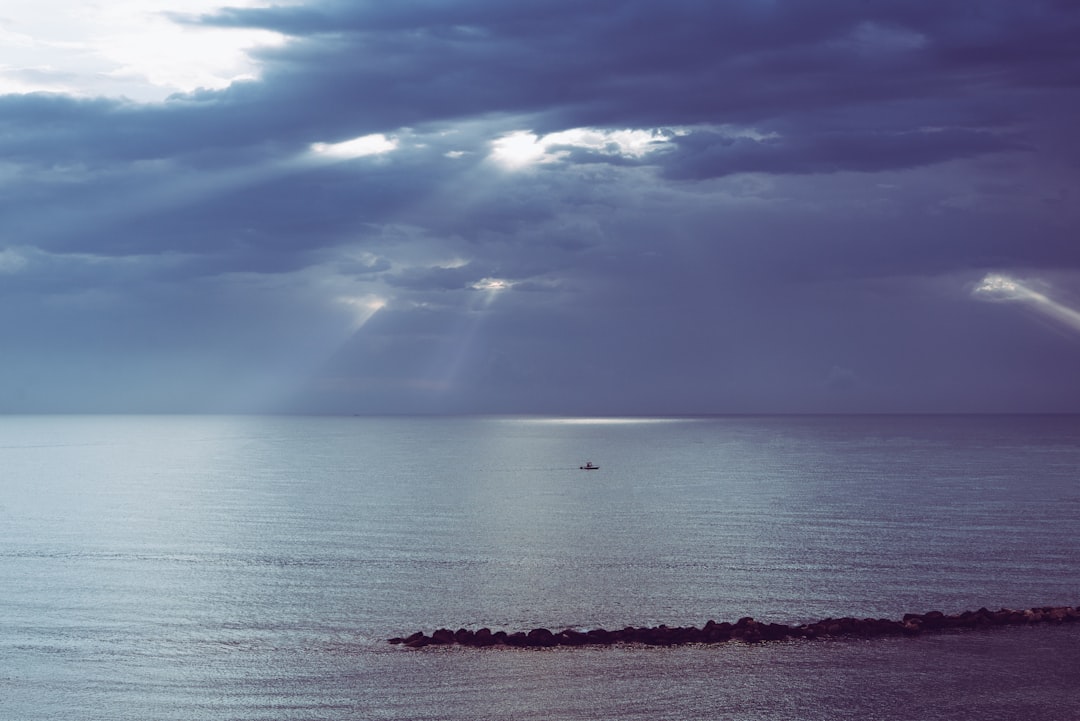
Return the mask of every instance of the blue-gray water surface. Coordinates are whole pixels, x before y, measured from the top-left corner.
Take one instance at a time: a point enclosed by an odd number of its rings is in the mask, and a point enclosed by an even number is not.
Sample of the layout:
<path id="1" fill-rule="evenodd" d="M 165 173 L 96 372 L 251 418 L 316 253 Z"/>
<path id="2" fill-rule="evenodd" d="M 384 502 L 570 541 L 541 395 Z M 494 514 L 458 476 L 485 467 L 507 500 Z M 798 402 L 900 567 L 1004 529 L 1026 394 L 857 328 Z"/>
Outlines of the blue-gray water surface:
<path id="1" fill-rule="evenodd" d="M 514 630 L 698 624 L 747 616 L 789 624 L 834 616 L 900 617 L 907 612 L 1080 604 L 1080 416 L 727 417 L 656 419 L 29 416 L 0 418 L 0 719 L 166 720 L 517 719 L 923 719 L 1063 721 L 1080 717 L 1080 628 L 1072 624 L 902 638 L 703 646 L 528 649 L 401 648 L 386 638 L 444 626 Z M 578 470 L 589 459 L 601 470 Z"/>

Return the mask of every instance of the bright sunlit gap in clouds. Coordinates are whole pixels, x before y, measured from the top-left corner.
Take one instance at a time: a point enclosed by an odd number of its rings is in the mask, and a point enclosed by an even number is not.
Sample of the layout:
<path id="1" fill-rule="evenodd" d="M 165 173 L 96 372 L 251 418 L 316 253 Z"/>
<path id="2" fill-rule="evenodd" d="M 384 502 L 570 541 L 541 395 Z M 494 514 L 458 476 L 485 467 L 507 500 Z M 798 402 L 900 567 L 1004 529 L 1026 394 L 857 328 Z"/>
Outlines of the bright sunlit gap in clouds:
<path id="1" fill-rule="evenodd" d="M 486 309 L 492 304 L 497 295 L 513 287 L 513 283 L 507 280 L 489 277 L 482 279 L 470 285 L 471 290 L 481 291 L 485 294 L 482 300 L 477 304 L 476 309 Z"/>
<path id="2" fill-rule="evenodd" d="M 350 140 L 334 143 L 328 143 L 318 142 L 311 145 L 311 151 L 317 156 L 330 159 L 343 160 L 362 157 L 382 155 L 396 150 L 399 145 L 398 140 L 379 133 L 358 137 Z"/>
<path id="3" fill-rule="evenodd" d="M 485 278 L 472 284 L 470 287 L 475 290 L 479 290 L 493 292 L 504 290 L 511 288 L 514 284 L 509 281 L 495 278 Z"/>
<path id="4" fill-rule="evenodd" d="M 554 158 L 545 160 L 546 149 L 541 145 L 537 136 L 529 132 L 519 131 L 504 136 L 492 142 L 492 157 L 504 167 L 514 169 L 541 162 L 552 162 Z"/>
<path id="5" fill-rule="evenodd" d="M 258 7 L 267 3 L 250 0 L 171 0 L 151 4 L 140 0 L 113 0 L 107 3 L 74 3 L 69 0 L 5 0 L 0 11 L 0 93 L 54 92 L 80 96 L 126 97 L 141 102 L 160 102 L 175 93 L 201 89 L 221 89 L 239 80 L 256 78 L 260 70 L 249 54 L 252 49 L 284 45 L 286 36 L 271 31 L 236 28 L 216 28 L 178 21 L 177 16 L 193 17 L 226 7 Z"/>
<path id="6" fill-rule="evenodd" d="M 491 158 L 505 168 L 513 170 L 536 164 L 547 164 L 557 162 L 570 155 L 573 149 L 611 156 L 619 156 L 627 158 L 639 158 L 668 146 L 671 135 L 665 132 L 639 129 L 607 130 L 592 128 L 575 128 L 568 130 L 539 136 L 529 131 L 514 131 L 492 141 Z"/>
<path id="7" fill-rule="evenodd" d="M 1080 312 L 1052 299 L 1045 294 L 1031 287 L 1030 281 L 1021 281 L 1003 274 L 993 273 L 986 275 L 973 292 L 976 297 L 986 300 L 1018 302 L 1067 326 L 1072 330 L 1080 332 Z"/>

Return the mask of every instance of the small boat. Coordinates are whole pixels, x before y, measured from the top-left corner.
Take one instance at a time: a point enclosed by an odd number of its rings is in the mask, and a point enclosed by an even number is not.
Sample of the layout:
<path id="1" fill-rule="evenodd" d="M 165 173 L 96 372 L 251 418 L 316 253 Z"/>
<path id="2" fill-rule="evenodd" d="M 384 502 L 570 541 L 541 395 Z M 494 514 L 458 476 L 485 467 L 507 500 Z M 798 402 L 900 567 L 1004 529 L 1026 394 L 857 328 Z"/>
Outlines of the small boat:
<path id="1" fill-rule="evenodd" d="M 594 465 L 591 461 L 587 461 L 584 465 L 578 466 L 582 470 L 598 470 L 600 466 Z"/>

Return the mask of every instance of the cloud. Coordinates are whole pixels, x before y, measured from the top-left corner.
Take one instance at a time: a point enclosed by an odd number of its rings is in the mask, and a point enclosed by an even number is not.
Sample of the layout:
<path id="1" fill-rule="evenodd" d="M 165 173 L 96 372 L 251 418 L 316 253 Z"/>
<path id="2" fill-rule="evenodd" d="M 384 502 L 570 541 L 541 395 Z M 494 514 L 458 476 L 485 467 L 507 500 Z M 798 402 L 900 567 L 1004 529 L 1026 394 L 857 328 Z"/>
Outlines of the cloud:
<path id="1" fill-rule="evenodd" d="M 975 297 L 986 300 L 1005 301 L 1019 303 L 1061 324 L 1072 331 L 1080 333 L 1080 310 L 1053 299 L 1047 293 L 1036 289 L 1037 282 L 1018 280 L 1009 276 L 997 273 L 992 273 L 985 276 L 972 292 Z"/>
<path id="2" fill-rule="evenodd" d="M 380 155 L 394 151 L 398 146 L 398 141 L 383 134 L 377 133 L 334 143 L 314 143 L 311 147 L 313 153 L 331 159 L 346 159 Z"/>
<path id="3" fill-rule="evenodd" d="M 234 9 L 201 18 L 203 23 L 232 27 L 263 28 L 295 37 L 299 42 L 261 54 L 270 72 L 299 73 L 313 61 L 348 54 L 355 64 L 318 62 L 334 74 L 308 74 L 304 92 L 317 93 L 347 76 L 356 96 L 393 112 L 439 117 L 482 112 L 537 112 L 566 127 L 628 123 L 641 128 L 676 123 L 758 122 L 790 113 L 892 100 L 900 103 L 959 95 L 959 105 L 969 105 L 969 120 L 988 119 L 979 102 L 963 102 L 963 92 L 973 82 L 1004 88 L 1030 85 L 1034 75 L 1064 79 L 1061 60 L 1069 60 L 1078 11 L 1053 2 L 984 4 L 975 17 L 960 3 L 816 3 L 812 8 L 795 3 L 732 2 L 708 6 L 687 0 L 657 5 L 645 2 L 517 3 L 511 8 L 490 0 L 475 0 L 448 5 L 435 3 L 326 3 L 297 7 Z M 390 73 L 399 83 L 377 83 Z M 401 117 L 399 124 L 414 124 L 418 119 Z"/>
<path id="4" fill-rule="evenodd" d="M 14 274 L 19 272 L 25 268 L 28 264 L 27 258 L 16 249 L 10 248 L 5 248 L 0 251 L 0 274 Z"/>
<path id="5" fill-rule="evenodd" d="M 1029 388 L 1008 396 L 1008 408 L 1080 407 L 1073 351 L 960 291 L 994 268 L 1015 268 L 1018 278 L 1056 273 L 1055 288 L 1068 288 L 1080 270 L 1075 194 L 1080 143 L 1071 119 L 1080 109 L 1079 10 L 1066 2 L 847 2 L 525 2 L 404 0 L 400 2 L 306 2 L 264 7 L 172 6 L 176 32 L 257 30 L 287 39 L 248 52 L 246 78 L 148 100 L 60 77 L 50 80 L 61 93 L 0 95 L 0 262 L 3 327 L 24 368 L 54 368 L 34 385 L 43 396 L 81 398 L 91 408 L 129 376 L 149 388 L 157 368 L 170 370 L 179 389 L 146 391 L 158 408 L 240 387 L 235 378 L 259 378 L 229 403 L 294 409 L 333 410 L 777 411 L 987 408 L 986 387 Z M 125 373 L 106 371 L 110 358 L 122 358 Z M 1000 346 L 1004 337 L 1024 339 L 1023 348 Z"/>
<path id="6" fill-rule="evenodd" d="M 243 77 L 256 77 L 257 71 L 247 52 L 256 47 L 281 43 L 282 36 L 270 32 L 177 24 L 155 8 L 133 0 L 118 0 L 105 4 L 83 5 L 75 9 L 65 0 L 5 3 L 0 39 L 0 92 L 23 93 L 42 91 L 89 97 L 96 95 L 123 96 L 145 102 L 161 101 L 174 92 L 195 90 L 201 87 L 220 89 Z M 219 5 L 213 0 L 173 0 L 168 5 L 194 12 L 210 10 Z"/>
<path id="7" fill-rule="evenodd" d="M 677 151 L 663 160 L 666 173 L 673 178 L 702 178 L 749 172 L 783 174 L 816 174 L 846 171 L 869 172 L 911 168 L 991 153 L 1031 149 L 1007 134 L 965 129 L 921 128 L 896 132 L 875 132 L 855 131 L 787 137 L 777 133 L 758 137 L 705 130 L 673 138 Z"/>

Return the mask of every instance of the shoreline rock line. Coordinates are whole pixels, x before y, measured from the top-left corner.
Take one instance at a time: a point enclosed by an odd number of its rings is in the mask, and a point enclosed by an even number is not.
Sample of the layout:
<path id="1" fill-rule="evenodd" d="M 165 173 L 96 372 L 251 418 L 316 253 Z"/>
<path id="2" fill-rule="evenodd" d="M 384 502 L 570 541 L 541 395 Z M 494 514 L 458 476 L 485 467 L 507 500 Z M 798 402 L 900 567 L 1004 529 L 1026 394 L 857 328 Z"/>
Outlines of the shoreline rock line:
<path id="1" fill-rule="evenodd" d="M 638 627 L 628 626 L 620 630 L 595 629 L 580 631 L 568 628 L 557 633 L 543 627 L 510 633 L 482 628 L 478 630 L 440 628 L 429 635 L 419 631 L 407 637 L 391 637 L 387 642 L 411 648 L 420 648 L 431 645 L 459 645 L 471 647 L 537 647 L 636 644 L 659 646 L 724 643 L 731 641 L 750 643 L 796 639 L 851 637 L 913 636 L 928 632 L 1042 624 L 1060 624 L 1080 621 L 1080 607 L 1035 607 L 1021 610 L 1003 608 L 993 612 L 985 608 L 951 615 L 936 611 L 919 614 L 905 614 L 900 620 L 841 617 L 792 626 L 783 624 L 759 622 L 751 617 L 744 617 L 734 623 L 709 620 L 701 627 Z"/>

